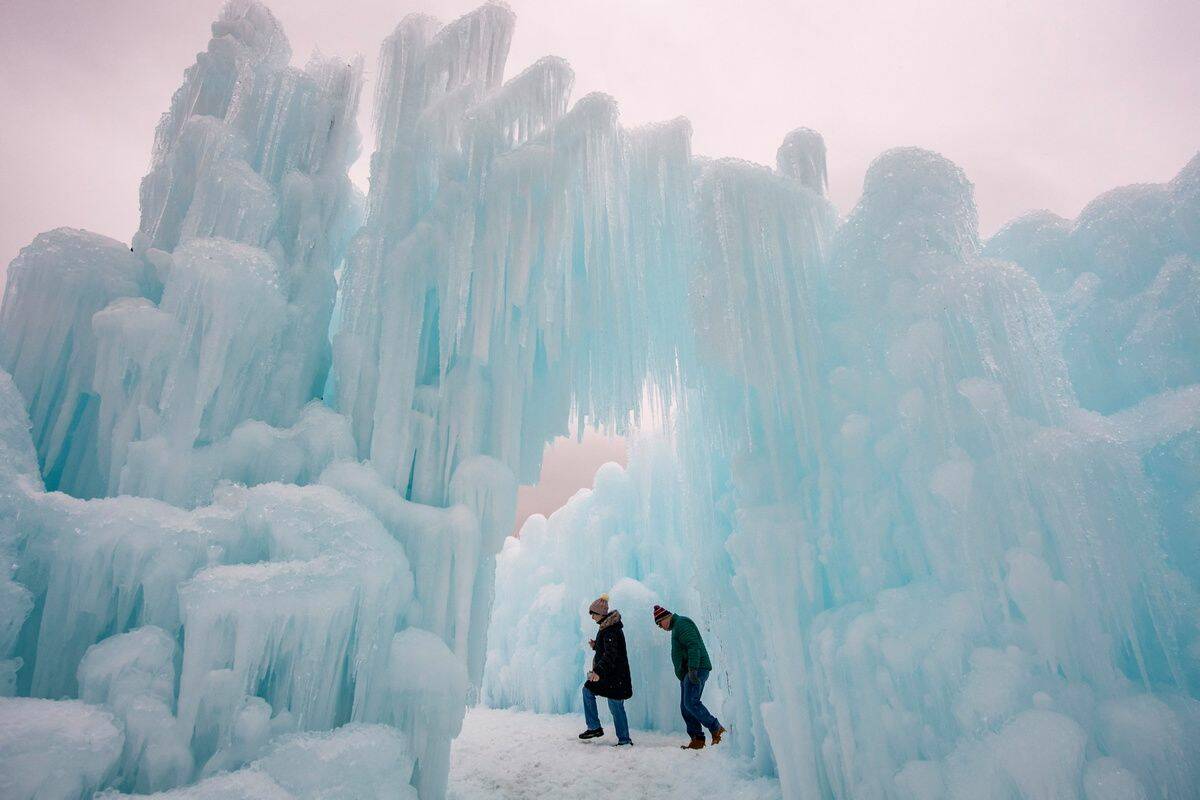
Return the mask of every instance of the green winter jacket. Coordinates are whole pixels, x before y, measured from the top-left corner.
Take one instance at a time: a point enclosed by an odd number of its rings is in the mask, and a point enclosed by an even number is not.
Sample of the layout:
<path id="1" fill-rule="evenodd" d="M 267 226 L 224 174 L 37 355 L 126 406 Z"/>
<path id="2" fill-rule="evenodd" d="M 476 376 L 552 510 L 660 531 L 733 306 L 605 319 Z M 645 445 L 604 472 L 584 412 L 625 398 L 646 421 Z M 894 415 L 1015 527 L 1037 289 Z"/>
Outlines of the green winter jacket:
<path id="1" fill-rule="evenodd" d="M 674 613 L 671 628 L 671 656 L 677 678 L 682 681 L 691 669 L 712 670 L 712 665 L 700 633 L 692 619 Z"/>

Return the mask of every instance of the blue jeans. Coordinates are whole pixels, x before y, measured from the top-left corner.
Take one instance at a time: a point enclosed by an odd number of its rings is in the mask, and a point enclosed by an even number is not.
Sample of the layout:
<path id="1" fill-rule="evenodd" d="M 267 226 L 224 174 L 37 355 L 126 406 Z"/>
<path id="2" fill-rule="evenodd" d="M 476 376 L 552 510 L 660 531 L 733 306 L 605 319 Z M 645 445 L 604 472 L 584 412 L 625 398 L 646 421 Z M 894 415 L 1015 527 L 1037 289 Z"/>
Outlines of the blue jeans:
<path id="1" fill-rule="evenodd" d="M 606 697 L 613 720 L 619 742 L 626 742 L 630 740 L 627 718 L 622 700 L 616 700 Z M 582 689 L 585 719 L 589 730 L 602 728 L 597 711 L 596 695 L 585 686 Z"/>
<path id="2" fill-rule="evenodd" d="M 681 681 L 681 712 L 685 722 L 688 734 L 693 738 L 703 738 L 703 727 L 715 732 L 721 727 L 719 722 L 708 710 L 701 701 L 701 696 L 710 671 L 701 669 L 696 671 L 699 677 L 699 684 L 692 684 L 686 674 Z"/>

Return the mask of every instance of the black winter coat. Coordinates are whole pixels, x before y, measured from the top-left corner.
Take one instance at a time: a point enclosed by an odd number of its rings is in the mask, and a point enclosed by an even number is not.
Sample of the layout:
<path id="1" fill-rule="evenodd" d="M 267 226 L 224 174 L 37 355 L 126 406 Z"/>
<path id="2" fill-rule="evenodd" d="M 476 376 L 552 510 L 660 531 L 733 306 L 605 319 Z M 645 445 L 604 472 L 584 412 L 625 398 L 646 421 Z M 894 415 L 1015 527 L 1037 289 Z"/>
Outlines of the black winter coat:
<path id="1" fill-rule="evenodd" d="M 625 700 L 631 698 L 633 694 L 631 677 L 622 622 L 617 621 L 600 629 L 595 640 L 595 652 L 592 670 L 600 676 L 600 681 L 588 681 L 584 685 L 596 695 L 616 700 Z"/>

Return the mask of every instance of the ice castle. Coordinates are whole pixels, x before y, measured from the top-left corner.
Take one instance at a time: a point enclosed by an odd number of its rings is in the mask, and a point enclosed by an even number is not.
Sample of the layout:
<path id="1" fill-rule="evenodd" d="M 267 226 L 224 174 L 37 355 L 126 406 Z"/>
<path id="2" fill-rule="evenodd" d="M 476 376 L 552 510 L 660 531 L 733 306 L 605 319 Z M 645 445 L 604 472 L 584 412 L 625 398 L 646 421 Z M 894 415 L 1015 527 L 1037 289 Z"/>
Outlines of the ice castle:
<path id="1" fill-rule="evenodd" d="M 377 71 L 370 195 L 361 197 L 346 176 L 357 155 L 362 62 L 316 57 L 299 70 L 277 19 L 256 0 L 230 0 L 159 124 L 133 246 L 81 230 L 42 233 L 10 265 L 0 318 L 0 797 L 340 798 L 445 796 L 450 749 L 468 702 L 570 712 L 584 667 L 582 610 L 602 590 L 625 610 L 639 691 L 629 709 L 635 727 L 675 727 L 673 688 L 656 674 L 650 604 L 687 608 L 702 626 L 720 670 L 714 691 L 737 752 L 790 800 L 1160 800 L 1197 797 L 1200 763 L 1200 156 L 1166 184 L 1123 187 L 1096 198 L 1074 221 L 1035 211 L 981 241 L 970 181 L 942 155 L 910 147 L 885 152 L 869 168 L 858 205 L 841 218 L 825 196 L 825 141 L 804 127 L 784 137 L 775 167 L 692 156 L 686 119 L 627 130 L 608 95 L 570 98 L 574 74 L 564 60 L 549 57 L 504 80 L 515 15 L 491 3 L 449 24 L 410 15 L 384 41 Z M 628 468 L 602 467 L 595 488 L 509 541 L 518 484 L 536 483 L 546 441 L 587 423 L 632 435 L 650 418 L 667 430 L 638 444 Z"/>

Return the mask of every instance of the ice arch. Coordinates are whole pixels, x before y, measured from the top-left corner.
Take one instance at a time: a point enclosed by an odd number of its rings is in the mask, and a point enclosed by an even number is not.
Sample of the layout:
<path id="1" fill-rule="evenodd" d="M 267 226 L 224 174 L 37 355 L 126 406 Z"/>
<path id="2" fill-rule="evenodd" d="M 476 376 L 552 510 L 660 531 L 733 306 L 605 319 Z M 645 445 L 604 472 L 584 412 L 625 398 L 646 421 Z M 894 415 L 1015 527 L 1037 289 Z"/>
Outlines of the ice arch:
<path id="1" fill-rule="evenodd" d="M 1148 480 L 1145 453 L 1162 445 L 1177 454 L 1196 419 L 1191 391 L 1162 397 L 1179 422 L 1138 446 L 1078 405 L 1061 337 L 1076 320 L 1021 267 L 983 253 L 970 181 L 946 158 L 913 147 L 887 152 L 871 166 L 858 207 L 841 223 L 824 195 L 825 147 L 818 133 L 797 129 L 781 143 L 777 168 L 692 158 L 686 121 L 624 130 L 610 98 L 592 94 L 569 106 L 570 71 L 560 60 L 543 60 L 506 83 L 500 83 L 511 18 L 492 5 L 435 32 L 425 18 L 408 18 L 386 44 L 379 114 L 389 121 L 374 158 L 369 218 L 350 255 L 333 371 L 338 407 L 352 419 L 358 450 L 411 498 L 440 503 L 458 460 L 482 451 L 531 482 L 546 438 L 565 429 L 571 413 L 621 428 L 647 412 L 645 385 L 656 413 L 673 421 L 673 455 L 635 465 L 627 479 L 602 475 L 590 505 L 504 552 L 493 648 L 510 677 L 537 664 L 548 677 L 483 687 L 490 700 L 556 711 L 577 677 L 563 632 L 537 614 L 565 624 L 617 563 L 643 575 L 673 569 L 686 579 L 662 585 L 677 598 L 695 599 L 723 653 L 726 713 L 744 733 L 736 744 L 764 770 L 777 772 L 787 796 L 966 796 L 981 773 L 1002 793 L 1062 797 L 1114 770 L 1167 794 L 1184 789 L 1197 767 L 1195 747 L 1175 737 L 1198 720 L 1188 687 L 1196 672 L 1186 561 L 1166 562 L 1163 509 L 1192 484 Z M 1112 268 L 1096 248 L 1139 234 L 1120 214 L 1086 213 L 1076 227 L 1067 265 L 1087 287 L 1093 269 L 1158 271 L 1168 257 L 1195 258 L 1195 235 L 1172 220 L 1193 214 L 1191 169 L 1155 193 L 1164 242 L 1149 263 Z M 1169 777 L 1126 746 L 1129 725 L 1155 730 L 1163 747 L 1185 753 Z M 1024 746 L 1061 747 L 1062 767 L 1020 757 Z M 1174 312 L 1162 329 L 1194 337 L 1194 324 Z M 1176 357 L 1169 382 L 1182 388 L 1189 380 Z M 530 574 L 515 566 L 527 548 Z M 998 241 L 1024 242 L 1018 228 Z"/>
<path id="2" fill-rule="evenodd" d="M 733 746 L 779 780 L 787 797 L 1109 797 L 1114 784 L 1154 797 L 1184 796 L 1197 781 L 1196 496 L 1196 162 L 1168 185 L 1121 190 L 1098 200 L 1074 223 L 1037 216 L 980 243 L 970 182 L 949 160 L 920 149 L 889 150 L 870 167 L 860 204 L 841 222 L 824 196 L 824 141 L 802 128 L 782 142 L 776 168 L 693 157 L 685 119 L 627 131 L 611 98 L 592 94 L 570 105 L 571 68 L 550 57 L 503 81 L 514 15 L 491 4 L 445 26 L 425 16 L 406 17 L 382 47 L 370 197 L 358 198 L 344 174 L 357 147 L 358 65 L 330 59 L 291 69 L 286 37 L 262 4 L 233 0 L 161 122 L 134 247 L 66 229 L 42 235 L 13 264 L 0 320 L 4 422 L 0 550 L 19 569 L 1 583 L 0 683 L 8 692 L 88 699 L 49 706 L 103 732 L 105 760 L 80 764 L 79 785 L 148 792 L 202 779 L 197 797 L 239 786 L 273 798 L 337 792 L 359 752 L 365 781 L 409 782 L 424 800 L 444 793 L 448 739 L 457 731 L 468 686 L 483 680 L 494 561 L 512 520 L 516 483 L 536 480 L 543 443 L 583 416 L 625 431 L 647 413 L 672 421 L 670 447 L 604 480 L 589 502 L 637 535 L 589 540 L 587 547 L 628 546 L 630 571 L 661 558 L 676 580 L 659 591 L 693 600 L 717 644 Z M 27 720 L 38 702 L 0 701 L 5 720 Z M 64 725 L 30 729 L 65 753 Z M 577 556 L 546 536 L 559 567 Z M 295 771 L 314 752 L 330 770 Z M 505 607 L 515 632 L 526 609 Z M 517 568 L 505 579 L 540 588 Z M 332 272 L 346 258 L 340 293 Z"/>

